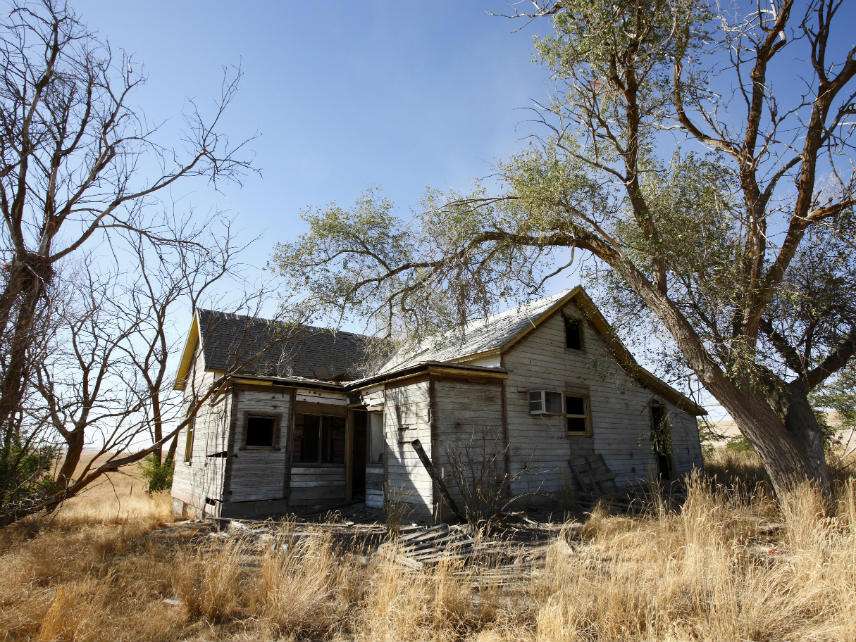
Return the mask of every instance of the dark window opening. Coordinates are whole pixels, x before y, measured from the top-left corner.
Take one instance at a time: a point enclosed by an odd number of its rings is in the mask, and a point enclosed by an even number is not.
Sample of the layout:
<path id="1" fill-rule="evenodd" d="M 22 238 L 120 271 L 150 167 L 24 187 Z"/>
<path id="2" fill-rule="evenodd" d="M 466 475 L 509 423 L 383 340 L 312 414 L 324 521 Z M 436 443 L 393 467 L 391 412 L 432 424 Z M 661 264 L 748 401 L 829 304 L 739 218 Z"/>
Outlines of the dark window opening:
<path id="1" fill-rule="evenodd" d="M 581 350 L 583 349 L 583 325 L 581 320 L 570 317 L 564 316 L 565 342 L 566 348 Z"/>
<path id="2" fill-rule="evenodd" d="M 184 462 L 188 464 L 192 462 L 192 456 L 195 433 L 195 424 L 196 416 L 194 415 L 190 416 L 186 428 L 184 458 Z"/>
<path id="3" fill-rule="evenodd" d="M 565 406 L 566 428 L 568 433 L 579 434 L 588 434 L 590 430 L 590 422 L 587 399 L 582 396 L 576 396 L 565 394 Z"/>
<path id="4" fill-rule="evenodd" d="M 246 434 L 245 445 L 248 447 L 275 447 L 275 418 L 270 416 L 264 416 L 248 415 L 246 419 Z"/>
<path id="5" fill-rule="evenodd" d="M 340 464 L 344 463 L 345 445 L 345 419 L 341 417 L 299 414 L 296 419 L 294 439 L 294 450 L 298 463 L 327 463 Z"/>

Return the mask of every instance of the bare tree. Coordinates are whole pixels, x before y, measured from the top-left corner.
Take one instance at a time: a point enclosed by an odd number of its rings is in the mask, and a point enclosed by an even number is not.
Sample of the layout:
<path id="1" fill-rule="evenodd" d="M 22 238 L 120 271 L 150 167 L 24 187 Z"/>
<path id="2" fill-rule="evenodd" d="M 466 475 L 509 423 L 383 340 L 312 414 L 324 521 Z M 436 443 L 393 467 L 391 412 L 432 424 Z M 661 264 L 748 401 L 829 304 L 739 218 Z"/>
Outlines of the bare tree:
<path id="1" fill-rule="evenodd" d="M 252 166 L 244 151 L 247 140 L 232 144 L 220 131 L 220 122 L 237 89 L 240 72 L 225 73 L 219 95 L 208 117 L 191 103 L 180 150 L 157 142 L 158 127 L 152 127 L 132 108 L 132 98 L 144 82 L 127 55 L 115 56 L 109 45 L 89 33 L 63 1 L 15 2 L 0 25 L 0 248 L 3 263 L 0 303 L 0 472 L 14 476 L 15 464 L 26 460 L 22 446 L 42 440 L 43 430 L 59 430 L 70 453 L 79 451 L 90 426 L 108 421 L 120 401 L 140 410 L 140 399 L 115 397 L 128 391 L 111 391 L 110 376 L 122 362 L 134 368 L 136 355 L 122 345 L 140 345 L 153 336 L 145 324 L 151 314 L 127 324 L 128 318 L 106 315 L 101 302 L 110 295 L 111 279 L 98 272 L 89 272 L 88 292 L 73 288 L 78 312 L 70 316 L 71 306 L 56 306 L 69 295 L 68 285 L 57 283 L 61 270 L 80 267 L 89 248 L 119 234 L 144 240 L 154 248 L 192 248 L 195 240 L 170 227 L 169 220 L 148 214 L 156 196 L 180 181 L 199 176 L 212 182 L 235 181 Z M 32 400 L 68 384 L 46 370 L 46 348 L 59 326 L 81 341 L 72 343 L 65 356 L 74 359 L 85 374 L 72 406 L 52 405 L 41 415 L 29 407 Z M 74 455 L 67 457 L 57 480 L 67 495 L 86 484 L 87 475 L 70 484 Z M 106 433 L 110 440 L 121 442 L 135 432 L 126 419 L 113 418 L 117 424 Z M 158 338 L 144 362 L 151 366 L 163 356 L 163 342 Z"/>
<path id="2" fill-rule="evenodd" d="M 820 429 L 807 395 L 852 359 L 856 348 L 856 257 L 854 251 L 856 184 L 853 168 L 856 47 L 834 47 L 831 37 L 842 0 L 814 0 L 798 6 L 791 0 L 726 9 L 705 0 L 566 0 L 535 4 L 531 18 L 550 16 L 554 30 L 536 42 L 537 52 L 558 83 L 556 95 L 533 111 L 540 128 L 528 149 L 499 167 L 497 190 L 482 184 L 471 195 L 430 193 L 420 218 L 407 222 L 393 215 L 391 204 L 370 194 L 349 211 L 338 207 L 305 213 L 311 230 L 297 242 L 281 245 L 276 256 L 281 270 L 324 301 L 410 327 L 429 328 L 437 319 L 458 324 L 502 299 L 528 298 L 549 279 L 569 269 L 578 252 L 631 303 L 618 316 L 637 310 L 654 320 L 704 387 L 726 408 L 759 454 L 778 493 L 810 479 L 829 495 L 830 483 Z M 795 82 L 777 95 L 772 79 L 777 68 Z"/>

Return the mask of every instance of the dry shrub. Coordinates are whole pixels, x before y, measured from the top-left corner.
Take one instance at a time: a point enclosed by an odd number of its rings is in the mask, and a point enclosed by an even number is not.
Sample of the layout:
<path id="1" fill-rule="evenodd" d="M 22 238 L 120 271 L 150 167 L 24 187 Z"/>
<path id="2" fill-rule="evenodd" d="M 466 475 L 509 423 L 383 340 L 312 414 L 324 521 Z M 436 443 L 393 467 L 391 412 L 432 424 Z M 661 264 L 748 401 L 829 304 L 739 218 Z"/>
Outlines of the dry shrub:
<path id="1" fill-rule="evenodd" d="M 616 519 L 595 513 L 587 535 L 591 544 L 573 553 L 560 541 L 551 548 L 544 577 L 533 584 L 531 596 L 539 604 L 534 637 L 546 640 L 609 639 L 801 639 L 806 638 L 853 639 L 854 633 L 848 598 L 854 588 L 856 541 L 849 514 L 830 521 L 819 517 L 820 498 L 809 488 L 801 489 L 783 503 L 785 546 L 764 543 L 762 526 L 750 506 L 722 494 L 698 477 L 690 482 L 689 495 L 682 511 L 636 519 L 629 529 L 624 518 L 617 530 L 610 522 Z"/>
<path id="2" fill-rule="evenodd" d="M 491 591 L 474 592 L 472 586 L 476 578 L 456 560 L 447 560 L 433 567 L 415 571 L 404 568 L 395 560 L 397 553 L 391 546 L 380 554 L 369 574 L 365 598 L 356 617 L 355 629 L 358 638 L 368 640 L 440 639 L 469 638 L 497 620 L 500 612 L 496 594 Z"/>
<path id="3" fill-rule="evenodd" d="M 181 601 L 189 618 L 204 618 L 212 622 L 222 622 L 237 617 L 241 612 L 246 601 L 245 588 L 242 579 L 241 561 L 246 554 L 246 544 L 238 539 L 212 547 L 205 547 L 179 554 L 176 559 L 173 580 L 173 587 L 175 594 Z"/>
<path id="4" fill-rule="evenodd" d="M 269 546 L 262 556 L 260 569 L 256 578 L 251 598 L 253 614 L 265 621 L 275 633 L 298 638 L 318 639 L 329 635 L 343 625 L 352 601 L 351 591 L 356 588 L 354 563 L 349 557 L 335 551 L 329 534 L 308 537 L 292 541 L 287 528 L 273 545 Z"/>
<path id="5" fill-rule="evenodd" d="M 93 578 L 88 578 L 80 581 L 70 582 L 59 587 L 50 606 L 42 619 L 37 640 L 48 641 L 56 640 L 71 641 L 94 639 L 91 634 L 98 629 L 100 613 L 104 611 L 108 600 L 107 587 L 103 582 Z"/>

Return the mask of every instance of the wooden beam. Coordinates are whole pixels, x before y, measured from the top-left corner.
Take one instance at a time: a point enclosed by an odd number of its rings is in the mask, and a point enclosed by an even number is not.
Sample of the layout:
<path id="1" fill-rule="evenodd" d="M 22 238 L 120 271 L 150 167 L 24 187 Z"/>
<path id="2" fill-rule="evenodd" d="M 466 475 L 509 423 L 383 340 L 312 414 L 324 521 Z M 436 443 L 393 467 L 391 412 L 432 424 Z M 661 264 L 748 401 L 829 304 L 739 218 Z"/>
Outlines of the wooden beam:
<path id="1" fill-rule="evenodd" d="M 443 480 L 437 475 L 430 459 L 425 452 L 419 439 L 415 439 L 410 443 L 431 478 L 454 514 L 463 521 L 467 519 L 460 510 L 450 494 Z"/>

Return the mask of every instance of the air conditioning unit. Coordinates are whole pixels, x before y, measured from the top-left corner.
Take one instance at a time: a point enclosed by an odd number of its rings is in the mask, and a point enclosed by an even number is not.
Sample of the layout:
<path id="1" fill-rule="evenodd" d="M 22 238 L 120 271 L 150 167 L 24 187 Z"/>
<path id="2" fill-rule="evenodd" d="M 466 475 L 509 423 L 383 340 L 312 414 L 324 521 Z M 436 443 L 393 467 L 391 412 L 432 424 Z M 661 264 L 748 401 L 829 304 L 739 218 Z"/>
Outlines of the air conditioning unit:
<path id="1" fill-rule="evenodd" d="M 529 414 L 534 415 L 559 415 L 564 414 L 562 393 L 553 391 L 543 390 L 535 390 L 529 392 Z"/>

